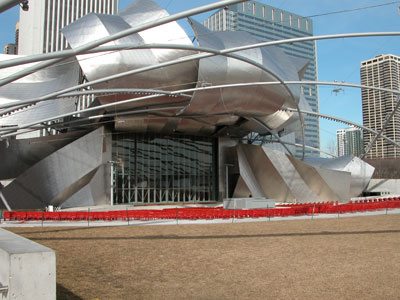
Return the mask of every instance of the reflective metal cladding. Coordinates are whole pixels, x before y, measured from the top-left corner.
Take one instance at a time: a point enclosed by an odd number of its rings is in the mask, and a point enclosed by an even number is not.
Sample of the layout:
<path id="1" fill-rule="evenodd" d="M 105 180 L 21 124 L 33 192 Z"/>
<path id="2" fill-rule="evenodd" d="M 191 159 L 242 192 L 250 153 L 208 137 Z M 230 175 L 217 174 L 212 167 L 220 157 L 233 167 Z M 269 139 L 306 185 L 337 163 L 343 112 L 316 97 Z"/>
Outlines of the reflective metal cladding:
<path id="1" fill-rule="evenodd" d="M 231 54 L 208 57 L 145 71 L 92 85 L 96 88 L 135 88 L 160 89 L 174 91 L 197 87 L 243 83 L 297 80 L 302 77 L 307 62 L 303 60 L 294 60 L 275 47 L 265 47 L 239 51 Z M 281 85 L 234 87 L 196 91 L 183 109 L 170 113 L 169 117 L 187 119 L 194 116 L 201 117 L 211 126 L 234 126 L 240 117 L 264 117 L 267 124 L 271 129 L 277 129 L 290 119 L 294 113 L 278 112 L 282 106 L 295 108 L 300 101 L 300 87 Z M 197 54 L 196 48 L 184 31 L 175 21 L 148 29 L 108 43 L 114 45 L 128 45 L 132 47 L 152 44 L 181 45 L 183 49 L 128 49 L 121 51 L 81 55 L 77 57 L 80 65 L 87 79 L 91 81 L 125 72 L 144 68 Z M 169 15 L 166 11 L 153 1 L 137 0 L 117 15 L 89 14 L 66 27 L 62 31 L 72 48 L 76 48 L 84 44 L 126 29 L 138 26 Z M 212 32 L 194 20 L 190 20 L 199 46 L 209 49 L 211 52 L 258 43 L 257 39 L 245 32 Z M 165 96 L 156 98 L 143 100 L 113 107 L 112 110 L 132 109 L 149 105 L 164 105 L 177 99 Z M 130 94 L 100 96 L 100 103 L 107 103 L 140 97 Z M 184 123 L 180 120 L 175 128 L 168 126 L 171 131 L 178 130 L 178 124 Z M 137 130 L 132 122 L 132 130 Z M 189 128 L 189 133 L 193 133 L 193 129 Z M 216 115 L 210 120 L 209 115 Z M 170 119 L 163 119 L 166 124 Z M 183 100 L 188 98 L 178 98 Z"/>
<path id="2" fill-rule="evenodd" d="M 11 171 L 0 170 L 0 179 L 15 179 L 1 191 L 13 209 L 42 208 L 48 205 L 65 206 L 99 205 L 112 202 L 116 204 L 209 201 L 220 200 L 224 197 L 268 197 L 280 202 L 346 201 L 362 192 L 375 170 L 363 161 L 350 157 L 343 157 L 333 160 L 298 160 L 282 152 L 269 149 L 266 145 L 240 144 L 242 138 L 252 132 L 278 137 L 284 128 L 285 134 L 298 130 L 299 115 L 293 109 L 310 111 L 298 85 L 287 86 L 284 82 L 302 80 L 308 62 L 288 56 L 276 47 L 239 48 L 260 43 L 258 39 L 245 32 L 213 32 L 190 18 L 195 37 L 193 42 L 176 21 L 149 28 L 110 42 L 104 46 L 120 46 L 124 49 L 79 55 L 37 72 L 0 88 L 0 100 L 15 101 L 34 100 L 56 92 L 75 89 L 78 84 L 87 81 L 87 91 L 94 100 L 83 105 L 79 100 L 79 93 L 67 98 L 49 97 L 46 101 L 33 105 L 0 110 L 0 128 L 5 132 L 38 125 L 42 128 L 47 126 L 65 133 L 55 135 L 50 139 L 43 137 L 21 143 L 5 141 L 0 142 L 0 152 L 12 159 L 20 159 L 41 151 L 33 160 L 25 160 Z M 116 15 L 90 13 L 61 30 L 73 50 L 90 42 L 151 23 L 168 15 L 167 11 L 151 0 L 137 0 Z M 0 79 L 21 71 L 24 65 L 0 70 Z M 32 142 L 49 143 L 60 139 L 51 146 L 28 146 Z M 79 103 L 82 108 L 91 107 L 85 111 L 76 111 Z M 47 118 L 53 118 L 54 124 L 48 124 Z M 111 126 L 101 127 L 103 121 Z M 57 129 L 57 119 L 61 121 Z"/>

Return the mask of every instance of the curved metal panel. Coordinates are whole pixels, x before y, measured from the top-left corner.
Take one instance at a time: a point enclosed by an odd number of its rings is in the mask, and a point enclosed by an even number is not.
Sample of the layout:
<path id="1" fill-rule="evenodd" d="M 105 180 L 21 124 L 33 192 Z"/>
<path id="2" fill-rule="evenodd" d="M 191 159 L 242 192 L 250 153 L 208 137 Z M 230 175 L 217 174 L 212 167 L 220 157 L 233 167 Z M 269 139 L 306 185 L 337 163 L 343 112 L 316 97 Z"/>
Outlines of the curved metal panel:
<path id="1" fill-rule="evenodd" d="M 169 16 L 167 11 L 152 0 L 136 0 L 118 14 L 126 22 L 133 27 L 156 20 L 160 18 Z M 145 30 L 138 33 L 143 40 L 145 44 L 159 43 L 168 44 L 193 45 L 186 33 L 177 22 L 171 22 Z M 175 59 L 181 57 L 193 54 L 193 51 L 162 49 L 152 49 L 151 51 L 159 62 L 163 62 Z M 185 64 L 168 68 L 170 73 L 173 70 L 180 71 L 180 73 L 186 69 Z M 188 65 L 193 65 L 193 63 L 185 63 Z"/>
<path id="2" fill-rule="evenodd" d="M 75 58 L 73 58 L 48 68 L 43 69 L 35 73 L 20 79 L 4 86 L 0 87 L 0 102 L 5 102 L 14 101 L 17 105 L 18 101 L 37 98 L 51 93 L 60 90 L 77 85 L 79 78 L 79 66 Z M 8 114 L 0 118 L 0 125 L 22 125 L 42 119 L 47 118 L 74 111 L 75 109 L 75 96 L 68 98 L 60 98 L 30 106 Z M 0 77 L 4 78 L 18 72 L 26 67 L 26 65 L 0 69 Z M 0 60 L 13 59 L 8 55 L 0 55 Z"/>
<path id="3" fill-rule="evenodd" d="M 332 170 L 344 171 L 351 173 L 350 193 L 350 197 L 355 197 L 359 196 L 364 189 L 365 189 L 373 175 L 375 168 L 369 164 L 362 160 L 356 157 L 350 156 L 343 156 L 336 158 L 332 159 L 316 158 L 307 158 L 305 161 L 311 165 L 321 168 Z"/>
<path id="4" fill-rule="evenodd" d="M 81 130 L 68 133 L 29 139 L 11 139 L 8 141 L 0 141 L 0 180 L 12 179 L 17 177 L 47 156 L 70 143 L 85 134 Z"/>
<path id="5" fill-rule="evenodd" d="M 141 24 L 168 14 L 155 3 L 147 1 L 137 1 L 122 11 L 120 15 L 108 16 L 110 15 L 91 14 L 87 15 L 66 27 L 62 31 L 73 49 L 87 43 L 129 28 L 133 25 Z M 78 56 L 79 62 L 87 78 L 91 81 L 108 76 L 157 64 L 188 55 L 192 55 L 194 51 L 188 51 L 169 49 L 137 49 Z M 181 64 L 170 66 L 125 77 L 94 85 L 95 88 L 130 88 L 174 90 L 194 87 L 197 80 L 197 60 Z M 148 44 L 157 41 L 174 44 L 191 44 L 186 34 L 176 22 L 155 27 L 108 43 L 114 45 L 122 44 L 139 45 Z M 168 102 L 171 98 L 165 97 L 156 98 L 120 106 L 113 108 L 119 110 L 141 106 L 145 104 L 155 104 Z M 99 97 L 100 102 L 104 104 L 139 97 L 131 94 L 120 94 L 116 95 Z"/>
<path id="6" fill-rule="evenodd" d="M 44 102 L 43 102 L 24 108 L 18 110 L 9 114 L 0 117 L 0 125 L 14 126 L 15 125 L 23 125 L 33 123 L 39 120 L 56 117 L 63 114 L 75 111 L 76 107 L 75 100 L 74 98 L 62 98 Z"/>
<path id="7" fill-rule="evenodd" d="M 237 152 L 241 178 L 238 181 L 235 192 L 235 197 L 240 196 L 246 196 L 259 194 L 261 190 L 268 198 L 272 198 L 279 202 L 301 202 L 301 203 L 339 200 L 342 202 L 348 201 L 350 197 L 351 186 L 355 179 L 355 174 L 345 170 L 335 170 L 324 168 L 316 167 L 289 156 L 280 151 L 276 151 L 264 146 L 247 145 L 243 144 L 237 147 Z"/>
<path id="8" fill-rule="evenodd" d="M 297 109 L 296 111 L 292 110 L 280 110 L 275 113 L 271 115 L 264 117 L 260 118 L 265 124 L 276 131 L 280 131 L 284 129 L 286 134 L 293 132 L 301 132 L 301 129 L 299 125 L 300 118 Z M 312 111 L 312 110 L 308 103 L 303 94 L 300 94 L 299 101 L 299 107 L 301 111 L 305 110 L 306 111 Z M 303 118 L 304 118 L 306 114 L 303 114 Z"/>
<path id="9" fill-rule="evenodd" d="M 27 170 L 2 190 L 3 194 L 7 200 L 12 209 L 32 209 L 43 208 L 49 205 L 59 206 L 60 204 L 90 181 L 98 167 L 102 164 L 103 128 L 99 128 L 62 148 L 42 160 Z"/>
<path id="10" fill-rule="evenodd" d="M 235 114 L 242 116 L 262 116 L 274 114 L 283 104 L 293 106 L 293 101 L 299 102 L 300 91 L 298 87 L 294 88 L 295 100 L 285 87 L 281 85 L 275 86 L 258 86 L 223 89 L 217 91 L 203 91 L 195 92 L 193 99 L 187 108 L 183 110 L 182 115 L 193 114 L 204 115 L 210 112 L 215 113 Z M 241 56 L 264 66 L 269 72 L 264 71 L 258 67 L 230 57 L 219 56 L 201 59 L 199 67 L 199 82 L 197 86 L 239 83 L 239 82 L 276 81 L 277 77 L 283 79 L 299 79 L 298 69 L 290 64 L 290 58 L 278 49 L 269 48 L 254 49 L 236 52 Z M 206 47 L 219 50 L 260 42 L 246 32 L 213 32 L 191 19 L 192 25 L 200 45 Z M 286 114 L 284 121 L 288 119 L 291 114 Z M 283 121 L 278 121 L 279 125 Z"/>
<path id="11" fill-rule="evenodd" d="M 115 122 L 115 129 L 119 131 L 139 132 L 174 133 L 210 134 L 214 132 L 216 128 L 213 124 L 206 122 L 202 119 L 181 118 L 173 117 L 149 116 L 126 116 L 122 117 L 116 117 Z"/>

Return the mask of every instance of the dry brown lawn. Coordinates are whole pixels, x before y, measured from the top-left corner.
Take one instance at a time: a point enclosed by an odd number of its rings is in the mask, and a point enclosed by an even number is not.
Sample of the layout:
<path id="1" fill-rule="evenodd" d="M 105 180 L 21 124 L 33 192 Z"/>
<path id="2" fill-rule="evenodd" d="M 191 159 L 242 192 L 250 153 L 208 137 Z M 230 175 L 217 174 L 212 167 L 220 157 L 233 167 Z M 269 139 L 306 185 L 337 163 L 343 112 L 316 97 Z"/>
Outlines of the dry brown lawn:
<path id="1" fill-rule="evenodd" d="M 201 225 L 145 226 L 62 228 L 14 228 L 9 229 L 57 251 L 57 299 L 295 299 L 400 299 L 400 215 L 384 216 L 344 218 L 338 219 Z"/>

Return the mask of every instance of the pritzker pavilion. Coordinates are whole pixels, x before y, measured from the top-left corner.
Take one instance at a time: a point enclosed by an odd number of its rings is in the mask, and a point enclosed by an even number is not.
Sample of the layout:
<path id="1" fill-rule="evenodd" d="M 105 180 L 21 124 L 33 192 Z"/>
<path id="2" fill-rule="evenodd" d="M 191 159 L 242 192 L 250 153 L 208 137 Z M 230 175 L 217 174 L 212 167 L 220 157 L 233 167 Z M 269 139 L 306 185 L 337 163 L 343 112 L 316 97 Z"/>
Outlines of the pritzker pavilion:
<path id="1" fill-rule="evenodd" d="M 357 37 L 369 34 L 347 34 L 319 37 L 309 37 L 273 42 L 263 42 L 244 32 L 212 32 L 189 17 L 195 14 L 243 1 L 226 0 L 170 16 L 166 11 L 151 0 L 137 0 L 117 15 L 89 14 L 62 29 L 71 49 L 63 51 L 31 56 L 0 56 L 0 98 L 8 102 L 0 105 L 0 180 L 12 181 L 0 190 L 0 208 L 5 209 L 34 209 L 48 206 L 71 207 L 111 204 L 202 203 L 221 201 L 226 198 L 263 198 L 283 202 L 347 201 L 361 193 L 371 178 L 375 169 L 357 157 L 319 158 L 295 158 L 292 154 L 293 147 L 301 147 L 304 153 L 308 145 L 288 143 L 284 137 L 299 128 L 304 129 L 304 116 L 312 113 L 301 92 L 302 77 L 307 67 L 307 61 L 287 56 L 273 44 L 332 38 Z M 191 40 L 176 21 L 188 17 L 196 39 Z M 269 143 L 281 143 L 281 150 L 271 149 Z M 383 137 L 395 146 L 399 146 L 396 142 Z"/>

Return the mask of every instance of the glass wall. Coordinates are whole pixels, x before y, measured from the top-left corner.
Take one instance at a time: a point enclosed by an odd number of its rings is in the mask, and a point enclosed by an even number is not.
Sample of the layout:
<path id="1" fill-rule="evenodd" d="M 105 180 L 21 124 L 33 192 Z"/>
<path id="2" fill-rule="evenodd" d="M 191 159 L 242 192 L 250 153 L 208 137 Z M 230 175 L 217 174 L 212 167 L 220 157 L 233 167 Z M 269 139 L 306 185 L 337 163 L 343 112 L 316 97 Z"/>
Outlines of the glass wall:
<path id="1" fill-rule="evenodd" d="M 113 204 L 136 203 L 164 203 L 203 202 L 216 200 L 216 147 L 217 140 L 205 137 L 183 136 L 174 135 L 166 136 L 154 134 L 114 133 L 113 138 Z"/>

